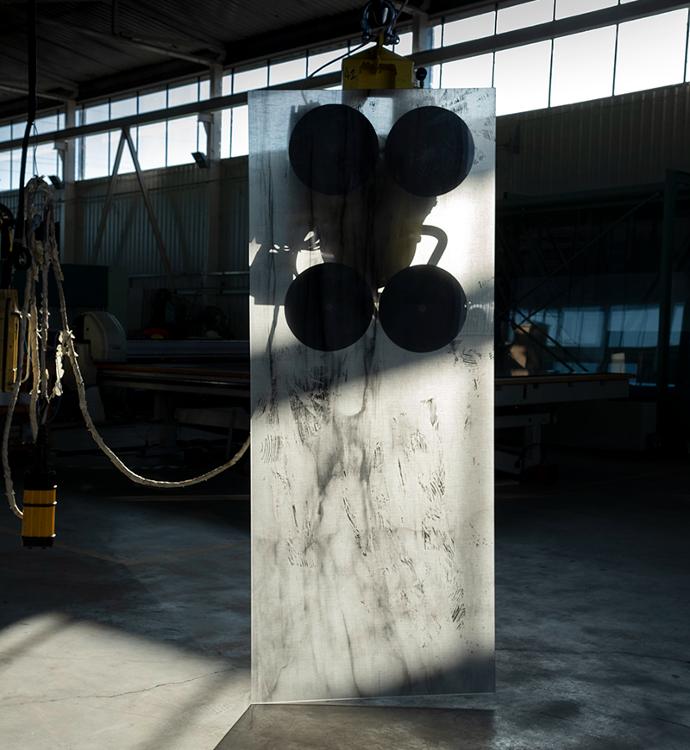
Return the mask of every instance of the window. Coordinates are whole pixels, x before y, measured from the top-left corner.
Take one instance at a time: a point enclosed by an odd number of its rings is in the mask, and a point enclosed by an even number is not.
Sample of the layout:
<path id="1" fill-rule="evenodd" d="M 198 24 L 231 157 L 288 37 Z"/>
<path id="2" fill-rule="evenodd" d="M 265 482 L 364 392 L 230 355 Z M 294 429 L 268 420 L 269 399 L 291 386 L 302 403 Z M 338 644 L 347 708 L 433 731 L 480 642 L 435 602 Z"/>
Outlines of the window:
<path id="1" fill-rule="evenodd" d="M 616 30 L 615 26 L 603 28 L 554 39 L 551 97 L 551 105 L 555 106 L 608 96 L 612 94 Z"/>
<path id="2" fill-rule="evenodd" d="M 502 33 L 543 23 L 553 20 L 554 12 L 554 0 L 530 0 L 532 1 L 499 9 L 497 23 L 497 33 Z"/>
<path id="3" fill-rule="evenodd" d="M 441 79 L 440 85 L 444 88 L 476 88 L 492 86 L 493 66 L 493 52 L 482 55 L 458 60 L 442 64 Z"/>
<path id="4" fill-rule="evenodd" d="M 683 9 L 623 23 L 619 25 L 618 48 L 616 67 L 615 94 L 619 94 L 682 82 L 684 75 L 688 10 Z"/>
<path id="5" fill-rule="evenodd" d="M 109 173 L 109 135 L 105 133 L 93 135 L 84 137 L 82 143 L 80 172 L 83 179 L 90 179 L 107 176 Z"/>
<path id="6" fill-rule="evenodd" d="M 268 82 L 270 86 L 280 85 L 280 84 L 303 79 L 306 75 L 306 57 L 299 58 L 275 63 L 271 61 L 268 73 L 269 77 Z"/>
<path id="7" fill-rule="evenodd" d="M 232 113 L 231 157 L 234 157 L 248 154 L 248 107 L 245 105 L 233 108 Z"/>
<path id="8" fill-rule="evenodd" d="M 194 161 L 192 153 L 198 150 L 198 124 L 197 115 L 189 116 L 167 121 L 167 156 L 166 165 L 170 166 L 190 163 Z"/>
<path id="9" fill-rule="evenodd" d="M 556 19 L 574 16 L 617 5 L 619 0 L 556 0 Z"/>
<path id="10" fill-rule="evenodd" d="M 447 46 L 493 35 L 495 30 L 495 12 L 490 12 L 448 22 L 443 24 L 443 46 Z"/>
<path id="11" fill-rule="evenodd" d="M 410 32 L 399 34 L 400 40 L 398 44 L 394 46 L 393 51 L 397 54 L 404 56 L 408 56 L 412 54 L 412 33 Z"/>
<path id="12" fill-rule="evenodd" d="M 12 160 L 10 151 L 0 151 L 0 192 L 7 191 L 12 189 Z M 11 125 L 0 125 L 0 142 L 4 141 L 11 140 Z"/>
<path id="13" fill-rule="evenodd" d="M 541 108 L 548 105 L 550 59 L 551 51 L 551 41 L 544 41 L 520 47 L 496 52 L 494 80 L 497 91 L 497 114 L 499 115 Z"/>
<path id="14" fill-rule="evenodd" d="M 110 118 L 111 120 L 136 114 L 137 110 L 137 97 L 111 101 L 110 106 Z M 115 160 L 118 146 L 121 136 L 121 130 L 110 132 L 110 149 L 109 172 L 112 173 L 115 166 Z M 128 147 L 125 143 L 123 149 L 119 167 L 118 174 L 122 174 L 134 171 L 134 164 Z M 136 148 L 136 130 L 131 132 L 133 142 Z"/>
<path id="15" fill-rule="evenodd" d="M 340 71 L 342 57 L 348 54 L 348 47 L 347 46 L 325 51 L 309 52 L 307 60 L 307 75 L 312 75 L 318 70 L 317 75 L 320 75 Z"/>
<path id="16" fill-rule="evenodd" d="M 596 308 L 564 308 L 562 312 L 561 324 L 558 335 L 559 342 L 567 347 L 600 347 L 602 342 L 604 323 L 604 311 Z"/>
<path id="17" fill-rule="evenodd" d="M 142 169 L 154 169 L 166 166 L 166 122 L 159 122 L 138 127 L 137 149 L 139 162 Z"/>
<path id="18" fill-rule="evenodd" d="M 263 88 L 268 85 L 268 68 L 265 66 L 262 67 L 241 71 L 235 71 L 233 77 L 233 93 L 238 93 L 250 90 Z"/>

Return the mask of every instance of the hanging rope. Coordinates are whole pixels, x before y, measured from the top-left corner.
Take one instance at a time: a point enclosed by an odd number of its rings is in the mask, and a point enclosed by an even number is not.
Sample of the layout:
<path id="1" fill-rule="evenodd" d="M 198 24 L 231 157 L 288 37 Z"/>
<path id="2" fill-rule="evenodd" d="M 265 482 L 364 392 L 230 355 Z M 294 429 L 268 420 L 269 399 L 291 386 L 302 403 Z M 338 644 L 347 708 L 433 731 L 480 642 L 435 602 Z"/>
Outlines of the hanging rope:
<path id="1" fill-rule="evenodd" d="M 178 481 L 158 480 L 142 476 L 128 467 L 105 442 L 97 429 L 89 412 L 84 381 L 82 376 L 74 343 L 74 335 L 70 329 L 63 285 L 64 278 L 58 255 L 55 227 L 53 189 L 40 178 L 33 178 L 26 187 L 27 216 L 30 227 L 28 241 L 30 264 L 28 268 L 22 309 L 16 312 L 20 317 L 17 371 L 2 436 L 2 460 L 6 495 L 12 512 L 21 519 L 23 515 L 16 502 L 9 461 L 9 440 L 12 422 L 22 384 L 30 378 L 32 383 L 29 404 L 29 417 L 33 439 L 35 444 L 40 425 L 46 422 L 50 400 L 62 394 L 62 378 L 64 374 L 64 357 L 69 361 L 75 380 L 80 410 L 86 427 L 97 446 L 107 457 L 116 469 L 133 482 L 148 487 L 161 489 L 184 488 L 207 481 L 231 468 L 243 457 L 250 445 L 249 436 L 234 456 L 221 465 L 198 476 Z M 55 373 L 51 382 L 48 366 L 48 335 L 49 325 L 48 282 L 51 271 L 57 287 L 61 328 L 55 354 Z M 44 237 L 42 241 L 36 239 L 36 227 L 44 226 Z M 41 289 L 40 305 L 37 300 L 37 288 L 39 280 Z"/>

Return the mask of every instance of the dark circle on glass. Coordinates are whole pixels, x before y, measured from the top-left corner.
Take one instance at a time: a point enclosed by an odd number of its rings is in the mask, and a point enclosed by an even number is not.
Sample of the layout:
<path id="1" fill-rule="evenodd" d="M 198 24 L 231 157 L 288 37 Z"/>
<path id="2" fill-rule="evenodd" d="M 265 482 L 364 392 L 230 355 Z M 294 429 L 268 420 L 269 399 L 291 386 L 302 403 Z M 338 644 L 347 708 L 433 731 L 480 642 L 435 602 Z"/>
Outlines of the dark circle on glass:
<path id="1" fill-rule="evenodd" d="M 409 111 L 397 120 L 390 131 L 385 148 L 385 158 L 387 169 L 395 181 L 409 193 L 422 197 L 429 197 L 444 194 L 454 189 L 466 178 L 472 167 L 474 156 L 474 143 L 469 128 L 459 116 L 448 110 L 434 106 L 427 106 Z"/>
<path id="2" fill-rule="evenodd" d="M 342 349 L 356 342 L 367 330 L 374 312 L 373 294 L 368 285 L 355 270 L 342 264 L 329 262 L 311 267 L 296 277 L 289 286 L 285 300 L 285 315 L 288 326 L 297 339 L 310 348 L 323 351 L 333 351 Z"/>
<path id="3" fill-rule="evenodd" d="M 416 352 L 431 352 L 442 348 L 454 340 L 463 327 L 467 314 L 467 302 L 465 292 L 456 278 L 446 271 L 434 266 L 423 265 L 409 267 L 399 272 L 388 282 L 381 295 L 379 305 L 379 319 L 386 334 L 394 343 L 406 350 Z"/>
<path id="4" fill-rule="evenodd" d="M 358 110 L 343 104 L 327 104 L 312 109 L 299 120 L 294 128 L 289 141 L 289 159 L 295 174 L 309 188 L 326 195 L 343 195 L 363 185 L 373 173 L 378 156 L 378 138 L 370 121 Z"/>

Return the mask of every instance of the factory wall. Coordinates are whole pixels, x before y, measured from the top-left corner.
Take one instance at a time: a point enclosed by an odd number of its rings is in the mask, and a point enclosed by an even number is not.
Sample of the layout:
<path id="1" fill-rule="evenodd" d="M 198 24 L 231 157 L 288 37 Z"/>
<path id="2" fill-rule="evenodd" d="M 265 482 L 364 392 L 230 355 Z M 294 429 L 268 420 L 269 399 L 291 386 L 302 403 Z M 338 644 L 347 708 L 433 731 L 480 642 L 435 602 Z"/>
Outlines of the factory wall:
<path id="1" fill-rule="evenodd" d="M 504 195 L 549 195 L 662 182 L 666 169 L 690 170 L 690 83 L 582 103 L 500 117 L 497 126 L 497 188 L 499 203 Z M 144 176 L 175 276 L 174 283 L 180 293 L 199 297 L 197 304 L 214 305 L 230 311 L 235 335 L 244 335 L 247 315 L 247 157 L 223 160 L 217 172 L 193 164 L 144 172 Z M 67 230 L 63 256 L 72 262 L 116 266 L 128 274 L 134 319 L 127 326 L 136 329 L 143 295 L 168 285 L 134 173 L 120 176 L 99 254 L 94 253 L 97 230 L 110 178 L 79 181 L 74 186 L 75 200 L 72 226 Z M 219 180 L 219 242 L 209 243 L 209 200 L 215 178 Z M 0 200 L 15 207 L 15 195 L 0 193 Z"/>
<path id="2" fill-rule="evenodd" d="M 498 118 L 497 190 L 499 198 L 504 194 L 542 195 L 610 187 L 640 185 L 662 181 L 667 167 L 690 171 L 690 84 L 678 85 Z M 145 172 L 144 176 L 175 273 L 246 270 L 247 248 L 247 215 L 246 156 L 221 161 L 220 180 L 221 201 L 220 244 L 212 266 L 208 268 L 208 205 L 210 172 L 193 164 Z M 163 270 L 133 172 L 120 176 L 99 256 L 94 258 L 93 247 L 110 178 L 79 181 L 75 184 L 75 207 L 74 248 L 66 248 L 66 255 L 76 262 L 116 264 L 126 267 L 130 274 L 161 274 Z M 13 207 L 15 199 L 12 193 L 0 193 L 0 200 Z"/>
<path id="3" fill-rule="evenodd" d="M 598 100 L 500 117 L 497 126 L 497 189 L 499 198 L 504 194 L 544 195 L 663 182 L 666 169 L 690 171 L 690 84 L 681 84 Z"/>

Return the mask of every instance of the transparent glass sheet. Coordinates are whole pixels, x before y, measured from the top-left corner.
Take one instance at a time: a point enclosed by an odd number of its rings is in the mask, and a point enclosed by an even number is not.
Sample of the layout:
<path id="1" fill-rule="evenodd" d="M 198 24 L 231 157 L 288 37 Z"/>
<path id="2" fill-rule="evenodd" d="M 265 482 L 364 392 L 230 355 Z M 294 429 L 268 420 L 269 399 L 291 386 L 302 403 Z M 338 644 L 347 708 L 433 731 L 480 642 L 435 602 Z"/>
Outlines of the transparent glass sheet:
<path id="1" fill-rule="evenodd" d="M 493 534 L 493 327 L 495 119 L 494 94 L 490 89 L 385 92 L 263 91 L 249 94 L 250 253 L 252 393 L 252 700 L 283 701 L 371 696 L 492 691 L 494 683 Z"/>

